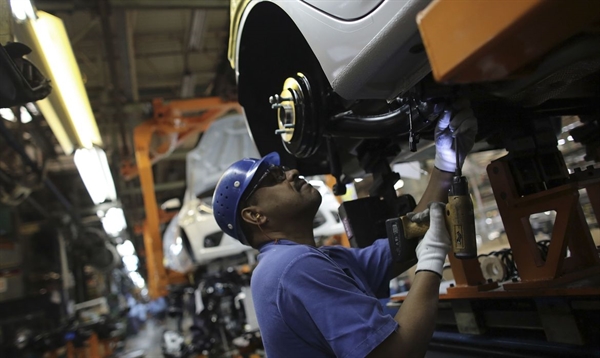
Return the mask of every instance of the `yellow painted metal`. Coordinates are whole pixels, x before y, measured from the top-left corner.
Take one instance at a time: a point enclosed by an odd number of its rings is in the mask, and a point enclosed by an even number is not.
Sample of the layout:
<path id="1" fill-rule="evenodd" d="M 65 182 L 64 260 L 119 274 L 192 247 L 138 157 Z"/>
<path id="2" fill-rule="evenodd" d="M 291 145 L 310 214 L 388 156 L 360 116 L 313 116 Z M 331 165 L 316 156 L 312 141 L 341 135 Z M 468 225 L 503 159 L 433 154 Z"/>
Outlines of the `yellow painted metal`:
<path id="1" fill-rule="evenodd" d="M 600 20 L 600 2 L 587 0 L 556 1 L 542 0 L 501 1 L 495 0 L 435 0 L 417 16 L 417 22 L 432 69 L 434 77 L 438 82 L 455 83 L 465 83 L 500 80 L 515 76 L 529 64 L 537 60 L 556 46 L 570 37 L 585 30 Z"/>
<path id="2" fill-rule="evenodd" d="M 228 59 L 232 68 L 235 68 L 236 45 L 240 21 L 243 13 L 245 9 L 251 0 L 231 0 L 230 7 L 230 32 L 228 52 Z"/>

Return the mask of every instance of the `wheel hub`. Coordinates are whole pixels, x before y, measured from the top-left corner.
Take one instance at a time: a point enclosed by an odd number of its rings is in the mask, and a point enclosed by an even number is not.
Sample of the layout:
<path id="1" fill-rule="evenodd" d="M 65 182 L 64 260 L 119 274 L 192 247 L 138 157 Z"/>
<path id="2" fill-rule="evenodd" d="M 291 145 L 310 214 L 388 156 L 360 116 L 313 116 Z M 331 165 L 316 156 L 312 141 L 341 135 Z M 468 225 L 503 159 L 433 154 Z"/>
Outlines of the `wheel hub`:
<path id="1" fill-rule="evenodd" d="M 314 154 L 317 150 L 319 146 L 319 126 L 313 94 L 309 81 L 301 72 L 293 76 L 288 78 L 284 81 L 282 91 L 278 94 L 273 95 L 269 99 L 272 109 L 277 109 L 277 120 L 278 128 L 274 133 L 279 135 L 286 150 L 291 154 L 299 158 L 305 158 Z"/>

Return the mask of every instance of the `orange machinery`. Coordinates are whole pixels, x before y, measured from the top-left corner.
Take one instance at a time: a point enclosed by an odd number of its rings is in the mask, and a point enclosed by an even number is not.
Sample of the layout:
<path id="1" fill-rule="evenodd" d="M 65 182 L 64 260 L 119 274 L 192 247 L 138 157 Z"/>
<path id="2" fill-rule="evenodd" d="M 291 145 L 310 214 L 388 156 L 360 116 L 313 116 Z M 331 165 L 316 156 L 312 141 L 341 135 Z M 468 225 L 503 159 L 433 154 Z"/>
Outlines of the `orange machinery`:
<path id="1" fill-rule="evenodd" d="M 513 144 L 508 155 L 489 164 L 487 172 L 519 276 L 501 284 L 485 279 L 478 259 L 460 260 L 449 254 L 450 265 L 455 281 L 440 298 L 440 312 L 445 324 L 456 324 L 460 333 L 483 334 L 487 328 L 517 328 L 515 321 L 528 321 L 520 326 L 530 330 L 542 328 L 549 342 L 583 345 L 585 328 L 579 327 L 589 307 L 596 307 L 600 293 L 600 257 L 579 201 L 580 193 L 586 192 L 596 219 L 600 223 L 600 170 L 592 166 L 569 173 L 558 149 L 554 135 L 543 140 L 541 133 L 530 133 L 532 143 L 542 143 L 544 149 L 523 149 Z M 585 0 L 563 1 L 525 0 L 516 2 L 435 0 L 416 17 L 435 80 L 444 83 L 475 83 L 520 77 L 528 73 L 545 54 L 570 36 L 595 30 L 600 22 L 600 3 Z M 539 251 L 529 217 L 533 214 L 555 210 L 556 218 L 546 254 Z M 448 306 L 453 312 L 444 315 Z M 394 297 L 401 302 L 405 297 Z"/>
<path id="2" fill-rule="evenodd" d="M 149 295 L 153 298 L 161 297 L 167 294 L 167 284 L 185 282 L 186 276 L 166 270 L 163 264 L 163 252 L 159 226 L 173 217 L 158 208 L 155 195 L 152 165 L 164 157 L 168 150 L 178 146 L 191 136 L 206 131 L 213 121 L 232 111 L 242 113 L 241 106 L 236 102 L 227 102 L 217 97 L 209 97 L 196 99 L 171 101 L 166 103 L 161 99 L 154 99 L 153 104 L 153 118 L 142 123 L 134 129 L 134 142 L 136 161 L 136 166 L 125 163 L 121 169 L 121 173 L 125 180 L 130 180 L 139 174 L 143 197 L 146 217 L 141 229 L 143 234 L 147 266 Z M 176 135 L 176 141 L 165 141 L 154 150 L 158 155 L 151 156 L 151 143 L 154 135 L 162 137 Z"/>

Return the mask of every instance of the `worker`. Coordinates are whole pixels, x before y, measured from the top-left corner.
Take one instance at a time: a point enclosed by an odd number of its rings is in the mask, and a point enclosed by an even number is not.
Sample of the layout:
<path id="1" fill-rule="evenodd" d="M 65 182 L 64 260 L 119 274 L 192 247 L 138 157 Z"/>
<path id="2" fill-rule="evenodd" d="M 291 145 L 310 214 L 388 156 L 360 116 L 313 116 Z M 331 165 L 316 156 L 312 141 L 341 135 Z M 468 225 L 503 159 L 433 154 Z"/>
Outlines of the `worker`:
<path id="1" fill-rule="evenodd" d="M 416 249 L 417 262 L 416 273 L 407 297 L 394 317 L 384 313 L 379 298 L 388 293 L 389 281 L 407 269 L 394 266 L 387 238 L 379 239 L 367 248 L 324 247 L 316 248 L 313 233 L 313 221 L 322 200 L 319 192 L 299 176 L 299 171 L 282 167 L 277 153 L 271 153 L 260 159 L 244 159 L 234 163 L 224 172 L 215 189 L 213 200 L 214 217 L 223 231 L 243 243 L 259 250 L 258 263 L 251 278 L 251 290 L 263 343 L 268 357 L 423 357 L 434 330 L 443 265 L 451 244 L 445 225 L 443 201 L 447 201 L 449 187 L 456 165 L 457 149 L 460 167 L 473 145 L 477 127 L 477 122 L 467 101 L 456 101 L 453 110 L 446 111 L 438 122 L 435 132 L 436 153 L 435 164 L 426 190 L 411 216 L 413 221 L 430 220 L 430 227 Z M 453 136 L 459 136 L 459 148 L 453 148 Z"/>

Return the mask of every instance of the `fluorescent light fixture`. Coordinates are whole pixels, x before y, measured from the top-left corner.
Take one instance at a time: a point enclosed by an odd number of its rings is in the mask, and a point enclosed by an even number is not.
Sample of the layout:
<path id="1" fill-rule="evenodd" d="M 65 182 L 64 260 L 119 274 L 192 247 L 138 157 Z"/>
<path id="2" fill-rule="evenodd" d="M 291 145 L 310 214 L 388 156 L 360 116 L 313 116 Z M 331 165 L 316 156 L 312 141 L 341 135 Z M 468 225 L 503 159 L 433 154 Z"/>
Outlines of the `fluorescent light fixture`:
<path id="1" fill-rule="evenodd" d="M 65 104 L 65 108 L 74 128 L 80 144 L 85 148 L 92 148 L 95 144 L 99 145 L 102 143 L 93 113 L 83 83 L 81 74 L 70 44 L 63 22 L 58 17 L 39 11 L 37 20 L 30 20 L 32 27 L 47 63 L 53 83 L 53 90 L 57 91 Z"/>
<path id="2" fill-rule="evenodd" d="M 118 236 L 123 230 L 127 227 L 125 218 L 122 208 L 113 207 L 109 209 L 101 220 L 104 229 L 106 233 L 114 237 Z"/>
<path id="3" fill-rule="evenodd" d="M 134 272 L 129 272 L 129 275 L 130 277 L 134 283 L 138 288 L 144 288 L 145 286 L 145 281 L 141 275 L 136 271 L 132 271 Z"/>
<path id="4" fill-rule="evenodd" d="M 94 147 L 89 149 L 83 148 L 76 151 L 74 157 L 74 161 L 87 190 L 95 204 L 100 204 L 107 200 L 116 201 L 116 191 L 105 152 L 101 149 Z"/>
<path id="5" fill-rule="evenodd" d="M 22 21 L 26 20 L 28 18 L 35 19 L 35 11 L 30 1 L 28 0 L 10 0 L 10 4 L 13 15 L 17 20 Z"/>
<path id="6" fill-rule="evenodd" d="M 195 75 L 190 73 L 185 73 L 182 79 L 181 92 L 180 94 L 181 98 L 191 98 L 195 96 L 196 77 Z"/>
<path id="7" fill-rule="evenodd" d="M 358 183 L 363 181 L 363 178 L 356 178 L 355 177 L 354 182 Z"/>
<path id="8" fill-rule="evenodd" d="M 126 256 L 122 258 L 125 267 L 127 271 L 132 272 L 137 270 L 138 269 L 139 259 L 138 257 L 134 255 L 129 255 L 131 256 Z"/>
<path id="9" fill-rule="evenodd" d="M 69 155 L 73 152 L 74 148 L 73 143 L 66 132 L 63 126 L 50 101 L 47 98 L 42 100 L 36 102 L 36 103 L 54 134 L 59 144 L 63 150 L 65 154 Z"/>
<path id="10" fill-rule="evenodd" d="M 188 43 L 188 50 L 200 50 L 202 45 L 203 36 L 206 20 L 207 10 L 194 10 L 192 14 L 192 18 L 190 30 L 190 35 Z"/>
<path id="11" fill-rule="evenodd" d="M 45 100 L 36 102 L 55 135 L 65 154 L 70 155 L 75 148 L 90 148 L 94 146 L 102 147 L 102 142 L 83 82 L 81 73 L 63 23 L 59 18 L 38 10 L 34 18 L 28 18 L 23 21 L 16 21 L 13 30 L 17 40 L 27 44 L 32 50 L 28 57 L 52 83 L 53 90 Z"/>
<path id="12" fill-rule="evenodd" d="M 1 116 L 6 120 L 11 122 L 15 122 L 16 121 L 16 117 L 14 115 L 13 111 L 9 108 L 0 108 L 0 116 Z"/>
<path id="13" fill-rule="evenodd" d="M 27 110 L 25 107 L 20 107 L 20 115 L 21 123 L 26 124 L 26 123 L 30 123 L 32 120 L 33 119 L 31 115 Z"/>
<path id="14" fill-rule="evenodd" d="M 126 239 L 123 243 L 116 246 L 118 253 L 123 257 L 130 256 L 135 254 L 135 249 L 131 241 Z"/>
<path id="15" fill-rule="evenodd" d="M 31 114 L 36 116 L 40 114 L 37 108 L 34 103 L 33 103 L 30 102 L 25 105 L 27 109 Z"/>

